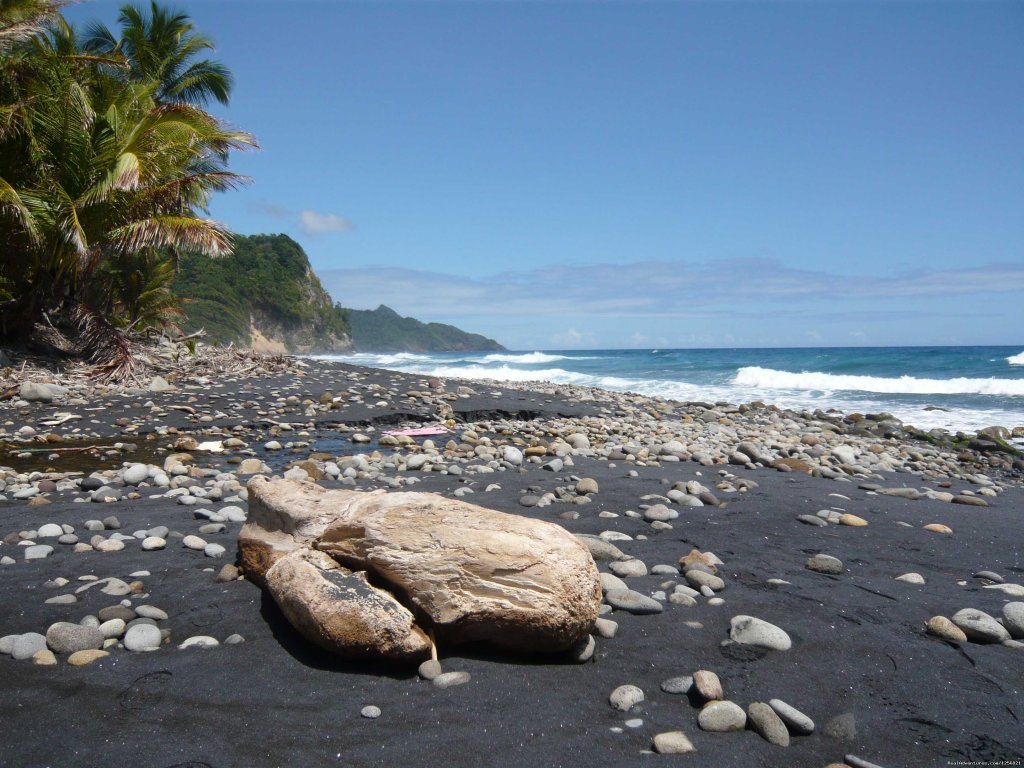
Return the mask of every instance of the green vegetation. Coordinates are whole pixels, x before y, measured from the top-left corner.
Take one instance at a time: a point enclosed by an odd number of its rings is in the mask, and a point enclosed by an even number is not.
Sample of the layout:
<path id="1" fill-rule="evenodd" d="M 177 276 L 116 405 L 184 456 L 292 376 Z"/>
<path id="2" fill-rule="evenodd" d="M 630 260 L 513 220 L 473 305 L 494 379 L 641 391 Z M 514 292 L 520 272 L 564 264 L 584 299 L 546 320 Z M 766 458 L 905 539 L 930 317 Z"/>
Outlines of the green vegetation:
<path id="1" fill-rule="evenodd" d="M 202 108 L 210 99 L 227 103 L 231 77 L 220 63 L 196 58 L 213 45 L 195 32 L 186 15 L 168 12 L 153 3 L 147 13 L 129 5 L 121 9 L 119 35 L 96 23 L 82 36 L 58 14 L 58 0 L 0 0 L 0 337 L 20 344 L 32 336 L 37 326 L 56 328 L 67 338 L 76 340 L 110 376 L 131 373 L 131 338 L 148 329 L 164 329 L 181 316 L 169 287 L 180 258 L 191 255 L 218 256 L 231 252 L 231 235 L 222 224 L 201 218 L 213 193 L 233 188 L 245 180 L 227 170 L 229 152 L 254 145 L 251 135 L 228 128 Z"/>
<path id="2" fill-rule="evenodd" d="M 300 245 L 287 235 L 237 236 L 232 255 L 213 259 L 200 255 L 183 256 L 180 261 L 180 270 L 173 286 L 175 294 L 185 300 L 186 320 L 181 323 L 186 331 L 205 330 L 209 341 L 224 344 L 233 342 L 247 344 L 250 340 L 250 321 L 266 335 L 283 340 L 292 351 L 319 351 L 349 348 L 347 310 L 334 305 L 310 268 L 307 257 Z"/>
<path id="3" fill-rule="evenodd" d="M 132 376 L 132 340 L 153 330 L 204 328 L 211 342 L 248 342 L 253 328 L 296 351 L 351 349 L 347 311 L 333 304 L 312 271 L 300 246 L 283 235 L 234 238 L 222 224 L 203 218 L 213 193 L 233 189 L 247 180 L 227 170 L 229 153 L 255 145 L 251 135 L 232 129 L 204 109 L 209 101 L 228 103 L 233 78 L 225 65 L 202 57 L 214 44 L 197 32 L 187 16 L 151 3 L 147 9 L 123 5 L 115 32 L 96 22 L 80 33 L 59 14 L 63 0 L 0 0 L 0 341 L 21 344 L 53 331 L 63 347 L 91 355 L 102 375 L 123 378 Z M 384 308 L 352 314 L 359 348 L 426 350 L 501 349 L 494 341 L 441 324 L 423 324 Z"/>
<path id="4" fill-rule="evenodd" d="M 388 307 L 382 305 L 374 310 L 350 310 L 349 320 L 352 331 L 353 342 L 357 350 L 379 352 L 405 351 L 414 352 L 441 351 L 500 351 L 505 349 L 495 341 L 478 334 L 467 333 L 453 326 L 436 323 L 424 323 L 409 317 L 402 317 Z"/>

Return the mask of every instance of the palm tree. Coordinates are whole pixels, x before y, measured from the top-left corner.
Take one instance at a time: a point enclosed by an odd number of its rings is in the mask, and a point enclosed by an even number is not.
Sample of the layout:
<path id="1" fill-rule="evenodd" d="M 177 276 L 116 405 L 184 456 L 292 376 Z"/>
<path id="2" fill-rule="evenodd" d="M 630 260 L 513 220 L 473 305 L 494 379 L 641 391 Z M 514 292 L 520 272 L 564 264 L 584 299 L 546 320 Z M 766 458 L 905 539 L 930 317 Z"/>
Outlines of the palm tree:
<path id="1" fill-rule="evenodd" d="M 231 249 L 231 235 L 223 225 L 202 217 L 213 192 L 234 188 L 246 180 L 226 168 L 228 152 L 255 145 L 250 135 L 227 127 L 195 103 L 162 100 L 163 83 L 125 78 L 130 68 L 116 51 L 81 53 L 74 30 L 59 18 L 45 35 L 20 45 L 18 52 L 31 67 L 0 73 L 0 170 L 0 281 L 5 281 L 6 296 L 0 296 L 0 335 L 23 335 L 41 320 L 76 321 L 95 358 L 115 373 L 124 371 L 131 357 L 126 333 L 173 321 L 176 310 L 169 288 L 179 250 L 219 256 Z"/>
<path id="2" fill-rule="evenodd" d="M 176 11 L 162 8 L 152 0 L 148 17 L 138 6 L 126 5 L 121 8 L 119 18 L 121 35 L 119 39 L 103 24 L 93 24 L 87 30 L 84 46 L 86 51 L 105 56 L 121 54 L 130 66 L 129 78 L 135 81 L 152 81 L 157 83 L 156 100 L 161 103 L 186 103 L 203 106 L 211 99 L 228 104 L 233 81 L 230 71 L 221 63 L 207 59 L 194 61 L 202 52 L 215 49 L 212 40 L 196 32 L 188 16 Z"/>

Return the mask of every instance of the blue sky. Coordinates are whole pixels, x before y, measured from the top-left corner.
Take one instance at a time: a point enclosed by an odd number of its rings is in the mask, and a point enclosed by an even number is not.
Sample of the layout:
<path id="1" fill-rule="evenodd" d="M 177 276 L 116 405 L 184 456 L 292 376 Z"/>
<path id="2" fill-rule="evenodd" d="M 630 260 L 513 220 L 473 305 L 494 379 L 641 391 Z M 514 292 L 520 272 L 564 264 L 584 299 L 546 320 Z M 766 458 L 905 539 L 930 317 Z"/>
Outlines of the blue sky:
<path id="1" fill-rule="evenodd" d="M 1024 312 L 1024 4 L 1017 2 L 482 2 L 193 2 L 174 2 L 218 43 L 217 56 L 233 70 L 238 84 L 223 117 L 255 134 L 263 149 L 236 157 L 232 165 L 255 180 L 246 190 L 218 197 L 212 213 L 240 233 L 287 232 L 302 244 L 326 287 L 343 305 L 368 309 L 385 302 L 399 312 L 488 334 L 512 348 L 868 345 L 1022 343 Z M 119 4 L 96 0 L 70 8 L 69 18 L 114 20 Z"/>

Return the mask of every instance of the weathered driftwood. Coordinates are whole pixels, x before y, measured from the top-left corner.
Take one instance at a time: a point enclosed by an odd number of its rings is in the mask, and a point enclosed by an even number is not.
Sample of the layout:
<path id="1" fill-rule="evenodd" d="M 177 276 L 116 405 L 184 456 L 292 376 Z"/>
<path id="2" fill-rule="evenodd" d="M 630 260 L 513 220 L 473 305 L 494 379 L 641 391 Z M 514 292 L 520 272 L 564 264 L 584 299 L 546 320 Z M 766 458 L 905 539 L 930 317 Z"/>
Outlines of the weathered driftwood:
<path id="1" fill-rule="evenodd" d="M 326 490 L 313 484 L 260 477 L 249 483 L 249 517 L 238 538 L 242 564 L 246 575 L 267 588 L 304 636 L 341 654 L 367 656 L 351 638 L 338 641 L 338 617 L 357 603 L 371 606 L 389 621 L 389 646 L 378 648 L 377 656 L 399 658 L 427 654 L 429 645 L 416 652 L 418 634 L 433 633 L 441 644 L 480 640 L 515 649 L 548 652 L 565 650 L 587 636 L 596 619 L 601 597 L 599 574 L 587 548 L 563 528 L 547 522 L 511 515 L 431 494 Z M 294 619 L 303 594 L 315 594 L 316 604 L 308 602 L 301 622 Z M 350 604 L 341 612 L 323 597 L 343 593 Z M 400 608 L 415 619 L 415 627 L 406 627 Z M 344 569 L 338 573 L 319 555 L 325 555 Z M 371 625 L 378 628 L 386 623 L 376 619 Z"/>

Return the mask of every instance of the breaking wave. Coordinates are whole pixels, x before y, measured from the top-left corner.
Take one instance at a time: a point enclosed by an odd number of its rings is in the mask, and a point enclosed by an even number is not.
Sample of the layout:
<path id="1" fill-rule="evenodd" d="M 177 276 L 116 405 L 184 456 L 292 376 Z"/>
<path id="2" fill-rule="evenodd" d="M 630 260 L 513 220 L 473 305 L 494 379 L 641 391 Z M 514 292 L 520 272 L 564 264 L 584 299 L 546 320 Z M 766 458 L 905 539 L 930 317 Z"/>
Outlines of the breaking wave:
<path id="1" fill-rule="evenodd" d="M 497 363 L 495 362 L 518 364 L 539 364 L 555 362 L 562 360 L 574 359 L 569 356 L 557 354 L 551 354 L 539 352 L 530 352 L 532 353 L 512 354 L 489 354 L 481 358 L 479 362 L 488 363 Z M 575 359 L 589 359 L 576 357 Z"/>
<path id="2" fill-rule="evenodd" d="M 829 374 L 820 372 L 806 372 L 796 373 L 758 367 L 744 367 L 739 370 L 732 381 L 734 385 L 759 389 L 775 389 L 829 391 L 856 391 L 891 394 L 941 395 L 975 394 L 998 396 L 1024 396 L 1024 380 L 990 378 L 986 379 L 971 378 L 929 379 L 904 376 L 893 378 L 866 376 Z"/>

